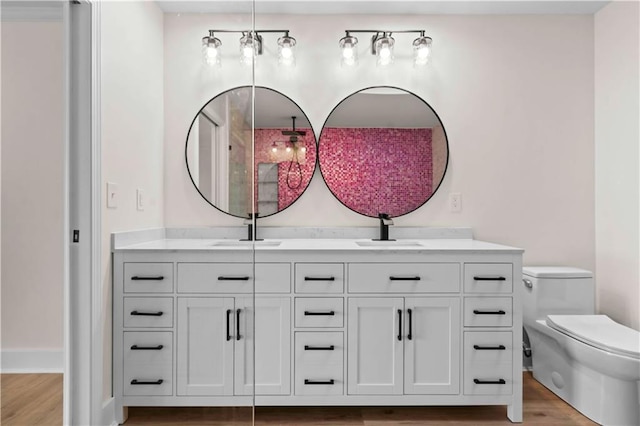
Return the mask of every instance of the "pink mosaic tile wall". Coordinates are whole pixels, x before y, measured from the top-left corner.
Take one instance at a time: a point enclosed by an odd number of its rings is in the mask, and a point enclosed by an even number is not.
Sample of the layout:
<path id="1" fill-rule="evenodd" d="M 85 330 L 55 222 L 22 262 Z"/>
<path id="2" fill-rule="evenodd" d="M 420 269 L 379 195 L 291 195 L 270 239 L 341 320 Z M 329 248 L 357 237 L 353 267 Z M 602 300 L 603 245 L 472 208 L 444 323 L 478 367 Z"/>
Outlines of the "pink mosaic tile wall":
<path id="1" fill-rule="evenodd" d="M 319 149 L 319 157 L 322 174 L 327 185 L 337 198 L 348 207 L 364 215 L 375 217 L 380 213 L 387 213 L 393 217 L 404 214 L 415 209 L 424 203 L 431 195 L 433 190 L 432 177 L 432 129 L 346 128 L 323 128 Z"/>
<path id="2" fill-rule="evenodd" d="M 304 191 L 312 178 L 316 162 L 316 143 L 313 131 L 309 128 L 299 128 L 307 132 L 304 137 L 300 137 L 296 145 L 299 149 L 306 147 L 305 153 L 299 152 L 299 157 L 301 165 L 301 174 L 295 164 L 291 169 L 291 173 L 289 181 L 294 189 L 290 188 L 287 182 L 287 176 L 291 159 L 292 153 L 283 154 L 286 144 L 282 142 L 288 141 L 288 136 L 283 136 L 280 130 L 291 130 L 289 129 L 255 129 L 255 179 L 258 179 L 257 164 L 262 163 L 278 163 L 278 211 L 282 210 L 294 202 Z M 277 142 L 278 153 L 275 157 L 271 149 L 274 141 Z"/>

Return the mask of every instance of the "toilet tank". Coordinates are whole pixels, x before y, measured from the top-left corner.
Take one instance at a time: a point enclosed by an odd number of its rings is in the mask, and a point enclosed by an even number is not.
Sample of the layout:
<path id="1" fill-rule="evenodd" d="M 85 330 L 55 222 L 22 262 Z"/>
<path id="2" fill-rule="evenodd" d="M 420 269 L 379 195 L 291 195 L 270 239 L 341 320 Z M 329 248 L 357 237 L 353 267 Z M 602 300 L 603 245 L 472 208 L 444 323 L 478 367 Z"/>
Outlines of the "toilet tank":
<path id="1" fill-rule="evenodd" d="M 568 315 L 585 314 L 590 315 L 595 314 L 595 291 L 593 273 L 583 269 L 568 267 L 546 267 L 540 266 L 532 267 L 524 266 L 523 271 L 523 320 L 525 324 L 541 319 L 545 319 L 548 314 L 563 314 Z"/>

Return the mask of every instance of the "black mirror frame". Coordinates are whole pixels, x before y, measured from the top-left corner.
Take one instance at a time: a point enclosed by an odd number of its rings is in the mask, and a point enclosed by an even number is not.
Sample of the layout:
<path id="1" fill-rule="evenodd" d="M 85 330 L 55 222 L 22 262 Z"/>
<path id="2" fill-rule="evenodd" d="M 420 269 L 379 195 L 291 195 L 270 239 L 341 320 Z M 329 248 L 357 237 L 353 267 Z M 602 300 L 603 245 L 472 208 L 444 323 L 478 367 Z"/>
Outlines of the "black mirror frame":
<path id="1" fill-rule="evenodd" d="M 219 93 L 208 100 L 198 111 L 195 115 L 188 129 L 185 144 L 185 161 L 187 172 L 193 186 L 201 197 L 210 205 L 217 210 L 230 216 L 245 219 L 252 219 L 252 214 L 245 216 L 236 215 L 221 209 L 204 196 L 196 184 L 191 173 L 188 160 L 188 145 L 190 133 L 198 117 L 207 105 L 216 98 L 231 91 L 244 88 L 255 89 L 263 89 L 272 91 L 286 98 L 298 108 L 309 124 L 311 122 L 306 114 L 299 105 L 299 104 L 288 96 L 277 90 L 263 86 L 244 85 L 230 88 L 224 91 Z M 274 213 L 262 216 L 258 216 L 254 219 L 259 219 L 273 216 L 285 210 L 297 202 L 300 197 L 305 193 L 308 188 L 319 165 L 318 160 L 318 150 L 319 140 L 315 133 L 312 125 L 310 129 L 313 134 L 315 141 L 315 157 L 314 168 L 311 177 L 298 197 L 286 207 Z"/>
<path id="2" fill-rule="evenodd" d="M 450 150 L 448 136 L 444 124 L 436 112 L 429 103 L 419 96 L 408 90 L 393 86 L 369 86 L 352 93 L 340 101 L 331 111 L 325 120 L 321 131 L 320 136 L 317 140 L 317 153 L 316 160 L 320 173 L 325 184 L 334 197 L 344 206 L 350 210 L 362 216 L 378 219 L 378 216 L 370 216 L 355 210 L 346 204 L 341 200 L 327 183 L 325 177 L 325 173 L 322 166 L 320 148 L 324 131 L 331 116 L 336 109 L 344 102 L 352 96 L 367 90 L 374 89 L 395 89 L 412 95 L 424 103 L 433 113 L 441 124 L 445 138 L 447 150 L 446 162 L 443 172 L 442 177 L 429 197 L 425 199 L 422 203 L 411 210 L 399 215 L 392 217 L 400 217 L 412 213 L 426 204 L 440 188 L 448 170 L 450 155 Z"/>

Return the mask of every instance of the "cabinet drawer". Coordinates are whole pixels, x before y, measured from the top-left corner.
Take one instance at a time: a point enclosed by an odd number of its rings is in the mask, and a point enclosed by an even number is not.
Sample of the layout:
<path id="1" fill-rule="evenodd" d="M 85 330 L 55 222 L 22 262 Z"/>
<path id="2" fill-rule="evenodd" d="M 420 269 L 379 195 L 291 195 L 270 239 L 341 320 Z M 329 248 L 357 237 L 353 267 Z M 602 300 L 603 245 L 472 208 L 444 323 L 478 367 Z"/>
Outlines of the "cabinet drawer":
<path id="1" fill-rule="evenodd" d="M 342 293 L 344 289 L 344 265 L 341 263 L 295 263 L 295 289 L 296 293 Z"/>
<path id="2" fill-rule="evenodd" d="M 295 298 L 295 327 L 342 327 L 344 323 L 343 321 L 344 315 L 344 298 Z"/>
<path id="3" fill-rule="evenodd" d="M 476 394 L 499 395 L 512 394 L 513 351 L 512 332 L 464 332 L 464 393 L 470 395 Z"/>
<path id="4" fill-rule="evenodd" d="M 512 264 L 500 263 L 469 263 L 464 265 L 464 291 L 468 293 L 511 293 L 513 288 L 513 283 Z"/>
<path id="5" fill-rule="evenodd" d="M 289 293 L 291 289 L 291 267 L 289 263 L 256 263 L 255 268 L 255 293 Z"/>
<path id="6" fill-rule="evenodd" d="M 124 293 L 136 293 L 134 292 L 145 293 L 149 292 L 158 293 L 168 293 L 173 291 L 173 263 L 124 263 Z"/>
<path id="7" fill-rule="evenodd" d="M 177 270 L 177 284 L 178 292 L 185 293 L 251 293 L 253 290 L 253 265 L 250 263 L 178 263 Z"/>
<path id="8" fill-rule="evenodd" d="M 124 308 L 123 312 L 124 318 L 124 327 L 173 327 L 173 298 L 164 297 L 152 298 L 124 297 Z"/>
<path id="9" fill-rule="evenodd" d="M 349 293 L 423 293 L 460 292 L 460 266 L 456 263 L 353 263 L 348 265 Z"/>
<path id="10" fill-rule="evenodd" d="M 508 327 L 512 325 L 512 297 L 488 297 L 484 298 L 478 297 L 466 297 L 464 303 L 464 326 L 491 327 Z"/>
<path id="11" fill-rule="evenodd" d="M 344 345 L 342 332 L 295 332 L 295 395 L 342 395 L 344 391 Z"/>
<path id="12" fill-rule="evenodd" d="M 123 395 L 141 395 L 173 395 L 172 377 L 173 373 L 172 350 L 173 337 L 171 332 L 124 332 L 123 359 L 123 375 Z"/>

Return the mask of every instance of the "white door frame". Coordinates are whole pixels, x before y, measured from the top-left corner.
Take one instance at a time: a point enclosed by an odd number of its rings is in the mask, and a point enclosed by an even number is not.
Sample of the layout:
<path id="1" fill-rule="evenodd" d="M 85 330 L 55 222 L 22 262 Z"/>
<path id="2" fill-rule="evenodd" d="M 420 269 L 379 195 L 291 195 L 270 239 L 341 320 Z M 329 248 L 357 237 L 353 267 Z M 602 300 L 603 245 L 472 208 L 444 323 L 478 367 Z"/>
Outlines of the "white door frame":
<path id="1" fill-rule="evenodd" d="M 66 125 L 65 130 L 65 219 L 64 350 L 63 425 L 94 425 L 111 424 L 113 420 L 113 411 L 110 404 L 103 405 L 102 397 L 103 373 L 103 337 L 105 316 L 103 306 L 101 274 L 101 192 L 100 107 L 100 2 L 84 0 L 77 3 L 64 2 L 65 51 L 65 94 Z M 78 242 L 73 241 L 78 230 Z"/>

